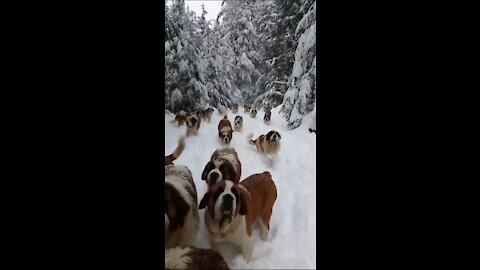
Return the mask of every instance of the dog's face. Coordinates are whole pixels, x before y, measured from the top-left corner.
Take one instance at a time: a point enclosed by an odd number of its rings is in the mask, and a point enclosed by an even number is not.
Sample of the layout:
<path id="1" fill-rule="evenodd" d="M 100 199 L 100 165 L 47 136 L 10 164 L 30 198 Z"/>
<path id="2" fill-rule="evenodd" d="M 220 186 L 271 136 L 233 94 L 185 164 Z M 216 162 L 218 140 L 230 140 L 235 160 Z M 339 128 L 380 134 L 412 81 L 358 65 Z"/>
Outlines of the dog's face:
<path id="1" fill-rule="evenodd" d="M 228 143 L 232 140 L 233 135 L 233 131 L 232 130 L 228 130 L 226 131 L 222 131 L 220 134 L 220 138 L 223 142 L 227 144 Z"/>
<path id="2" fill-rule="evenodd" d="M 273 144 L 277 144 L 279 143 L 281 139 L 281 135 L 276 131 L 272 130 L 273 131 L 268 132 L 265 139 L 270 143 Z"/>
<path id="3" fill-rule="evenodd" d="M 251 109 L 250 113 L 251 113 L 252 116 L 255 116 L 257 114 L 257 110 L 255 109 Z"/>
<path id="4" fill-rule="evenodd" d="M 237 127 L 242 125 L 243 121 L 243 120 L 242 116 L 236 116 L 234 121 L 234 125 L 237 126 Z"/>
<path id="5" fill-rule="evenodd" d="M 204 196 L 200 202 L 199 209 L 207 207 L 210 217 L 214 220 L 219 223 L 221 227 L 232 222 L 238 215 L 247 215 L 248 202 L 246 199 L 248 195 L 246 191 L 231 181 L 227 180 L 218 183 L 209 188 L 209 191 Z"/>
<path id="6" fill-rule="evenodd" d="M 192 128 L 190 127 L 195 127 L 195 126 L 198 122 L 198 116 L 195 114 L 193 115 L 188 116 L 186 120 L 187 120 L 187 127 Z"/>
<path id="7" fill-rule="evenodd" d="M 202 180 L 206 180 L 209 187 L 214 185 L 219 182 L 226 180 L 235 179 L 236 173 L 234 168 L 232 164 L 228 160 L 222 159 L 215 159 L 217 160 L 209 161 L 206 165 L 202 174 Z"/>

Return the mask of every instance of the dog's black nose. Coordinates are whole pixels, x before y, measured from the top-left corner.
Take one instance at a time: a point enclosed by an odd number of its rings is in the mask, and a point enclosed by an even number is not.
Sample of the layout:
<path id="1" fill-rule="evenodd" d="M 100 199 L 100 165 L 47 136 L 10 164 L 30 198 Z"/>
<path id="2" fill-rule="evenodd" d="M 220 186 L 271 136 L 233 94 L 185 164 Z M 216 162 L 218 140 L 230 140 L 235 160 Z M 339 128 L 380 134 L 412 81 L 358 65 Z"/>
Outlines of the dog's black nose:
<path id="1" fill-rule="evenodd" d="M 210 185 L 211 185 L 215 184 L 218 178 L 219 178 L 219 174 L 216 172 L 212 172 L 210 175 L 209 179 L 208 181 Z"/>
<path id="2" fill-rule="evenodd" d="M 223 206 L 225 210 L 230 210 L 232 207 L 233 199 L 232 195 L 228 194 L 227 194 L 223 196 Z"/>

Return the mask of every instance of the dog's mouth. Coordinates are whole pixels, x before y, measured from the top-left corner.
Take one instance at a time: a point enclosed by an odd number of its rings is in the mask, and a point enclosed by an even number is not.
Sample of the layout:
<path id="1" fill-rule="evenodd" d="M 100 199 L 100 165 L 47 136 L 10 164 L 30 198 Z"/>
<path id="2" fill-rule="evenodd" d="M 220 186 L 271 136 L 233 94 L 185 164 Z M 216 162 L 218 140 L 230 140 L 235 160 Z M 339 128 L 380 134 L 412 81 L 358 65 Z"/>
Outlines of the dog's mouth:
<path id="1" fill-rule="evenodd" d="M 225 222 L 228 223 L 233 221 L 233 214 L 231 210 L 223 210 L 222 212 L 222 216 L 220 222 L 220 226 L 222 226 Z"/>

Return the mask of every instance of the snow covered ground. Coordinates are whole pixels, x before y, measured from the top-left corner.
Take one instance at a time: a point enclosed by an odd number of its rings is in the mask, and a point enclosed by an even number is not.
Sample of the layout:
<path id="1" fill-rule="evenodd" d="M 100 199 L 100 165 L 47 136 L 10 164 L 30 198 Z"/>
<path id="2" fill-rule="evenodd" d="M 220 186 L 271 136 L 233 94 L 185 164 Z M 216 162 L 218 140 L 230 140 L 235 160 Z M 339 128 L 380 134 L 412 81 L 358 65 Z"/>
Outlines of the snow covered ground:
<path id="1" fill-rule="evenodd" d="M 255 224 L 253 228 L 254 240 L 254 248 L 251 261 L 247 264 L 241 254 L 239 247 L 226 243 L 220 244 L 220 251 L 231 269 L 316 269 L 316 184 L 315 180 L 316 168 L 316 134 L 307 132 L 313 118 L 310 114 L 304 117 L 302 125 L 294 130 L 287 130 L 286 121 L 279 114 L 280 106 L 272 110 L 272 121 L 268 127 L 263 121 L 264 111 L 259 111 L 255 119 L 243 113 L 243 108 L 239 108 L 238 114 L 244 118 L 243 132 L 233 132 L 233 139 L 229 146 L 235 148 L 242 164 L 242 180 L 253 174 L 267 171 L 271 173 L 277 187 L 278 197 L 273 209 L 268 240 L 265 242 L 260 239 L 260 224 Z M 203 170 L 215 149 L 225 147 L 217 136 L 217 127 L 221 117 L 216 110 L 210 123 L 202 121 L 198 135 L 187 138 L 184 153 L 173 163 L 187 166 L 193 174 L 199 202 L 207 190 L 207 184 L 200 179 Z M 254 134 L 254 139 L 261 134 L 265 134 L 272 129 L 278 131 L 281 135 L 281 149 L 273 164 L 269 163 L 266 157 L 256 151 L 255 146 L 249 144 L 246 137 L 250 133 Z M 173 114 L 165 113 L 165 155 L 171 154 L 177 145 L 179 137 L 187 132 L 185 125 L 178 127 L 176 123 L 170 123 L 174 118 Z M 200 217 L 200 228 L 194 245 L 200 248 L 210 248 L 207 230 L 204 223 L 204 209 L 199 211 Z M 227 115 L 233 126 L 235 114 L 229 111 Z"/>

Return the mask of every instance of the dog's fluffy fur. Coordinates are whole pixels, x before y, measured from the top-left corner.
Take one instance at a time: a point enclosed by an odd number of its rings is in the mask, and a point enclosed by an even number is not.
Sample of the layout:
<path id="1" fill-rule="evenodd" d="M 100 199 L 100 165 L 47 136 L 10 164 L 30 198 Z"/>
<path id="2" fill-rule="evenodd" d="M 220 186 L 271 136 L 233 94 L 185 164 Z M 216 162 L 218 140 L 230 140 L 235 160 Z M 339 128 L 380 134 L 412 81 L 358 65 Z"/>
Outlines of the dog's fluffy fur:
<path id="1" fill-rule="evenodd" d="M 218 136 L 222 142 L 226 143 L 226 144 L 231 142 L 233 134 L 233 132 L 231 124 L 226 115 L 224 118 L 220 120 L 219 124 L 218 125 Z"/>
<path id="2" fill-rule="evenodd" d="M 234 129 L 235 131 L 239 131 L 241 132 L 243 128 L 243 120 L 242 116 L 238 115 L 235 117 L 234 124 Z"/>
<path id="3" fill-rule="evenodd" d="M 203 270 L 217 269 L 220 270 L 227 270 L 229 269 L 228 265 L 223 258 L 220 253 L 211 249 L 203 249 L 192 247 L 180 248 L 174 248 L 165 250 L 165 270 L 176 269 Z"/>
<path id="4" fill-rule="evenodd" d="M 186 166 L 174 165 L 169 165 L 165 167 L 165 248 L 183 247 L 192 245 L 196 237 L 199 225 L 199 219 L 197 205 L 198 201 L 197 196 L 196 189 L 191 172 Z"/>
<path id="5" fill-rule="evenodd" d="M 260 218 L 261 232 L 261 239 L 267 241 L 270 227 L 270 220 L 272 213 L 273 207 L 277 197 L 277 192 L 275 184 L 269 171 L 264 173 L 256 174 L 250 176 L 238 184 L 228 180 L 217 183 L 209 189 L 200 202 L 199 209 L 207 208 L 205 212 L 205 223 L 211 237 L 212 247 L 215 251 L 218 247 L 217 242 L 228 241 L 240 247 L 244 258 L 247 262 L 252 258 L 253 246 L 252 228 L 255 221 Z"/>
<path id="6" fill-rule="evenodd" d="M 200 111 L 199 115 L 201 119 L 209 122 L 211 121 L 211 117 L 213 113 L 214 109 L 210 107 L 208 108 Z"/>
<path id="7" fill-rule="evenodd" d="M 173 161 L 177 159 L 181 154 L 183 151 L 185 147 L 185 137 L 183 136 L 182 135 L 179 139 L 178 144 L 176 148 L 173 153 L 165 157 L 165 166 L 169 165 L 173 165 Z"/>
<path id="8" fill-rule="evenodd" d="M 178 126 L 180 126 L 187 122 L 186 121 L 187 119 L 186 120 L 187 115 L 184 111 L 180 111 L 175 117 L 174 120 L 171 121 L 171 123 L 177 122 Z"/>
<path id="9" fill-rule="evenodd" d="M 211 186 L 220 181 L 227 179 L 237 183 L 240 181 L 241 173 L 241 164 L 238 158 L 237 153 L 234 148 L 222 148 L 218 149 L 212 154 L 211 159 L 206 165 L 202 173 L 201 179 L 207 182 L 208 186 Z"/>
<path id="10" fill-rule="evenodd" d="M 225 106 L 224 105 L 220 105 L 218 109 L 218 111 L 220 115 L 225 116 L 227 115 L 227 110 Z"/>
<path id="11" fill-rule="evenodd" d="M 264 153 L 265 155 L 269 155 L 272 156 L 278 153 L 280 149 L 281 144 L 280 146 L 281 135 L 276 131 L 272 130 L 265 135 L 260 135 L 257 139 L 253 140 L 253 134 L 249 134 L 247 138 L 250 144 L 255 145 L 258 151 Z"/>
<path id="12" fill-rule="evenodd" d="M 195 113 L 196 114 L 191 114 L 187 116 L 187 122 L 186 120 L 187 126 L 187 131 L 186 136 L 197 135 L 199 130 L 201 121 L 199 116 Z"/>
<path id="13" fill-rule="evenodd" d="M 231 109 L 233 113 L 237 113 L 238 111 L 238 104 L 233 104 L 232 107 L 232 109 Z"/>

